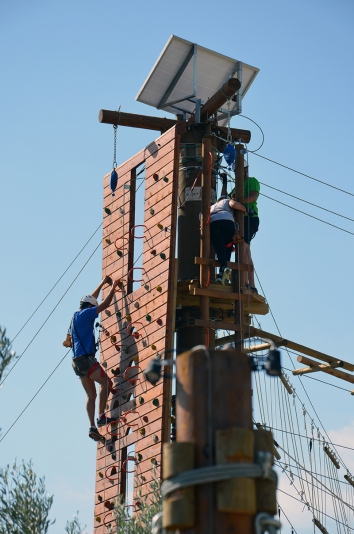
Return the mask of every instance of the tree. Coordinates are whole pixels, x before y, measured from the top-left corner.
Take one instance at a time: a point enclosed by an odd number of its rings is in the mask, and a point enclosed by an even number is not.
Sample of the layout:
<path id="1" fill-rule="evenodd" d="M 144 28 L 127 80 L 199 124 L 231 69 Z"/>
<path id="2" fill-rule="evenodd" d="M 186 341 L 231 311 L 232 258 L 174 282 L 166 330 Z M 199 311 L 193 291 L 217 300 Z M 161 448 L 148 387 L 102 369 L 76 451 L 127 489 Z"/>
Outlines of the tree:
<path id="1" fill-rule="evenodd" d="M 17 358 L 14 351 L 11 350 L 11 344 L 10 340 L 6 336 L 6 329 L 0 326 L 0 382 L 2 381 L 5 371 L 10 364 Z"/>
<path id="2" fill-rule="evenodd" d="M 160 492 L 160 484 L 159 480 L 155 478 L 149 485 L 152 492 L 148 497 L 142 497 L 141 493 L 138 493 L 138 497 L 136 505 L 137 511 L 133 516 L 131 516 L 130 507 L 127 507 L 123 499 L 116 502 L 114 507 L 111 527 L 112 527 L 111 532 L 115 532 L 118 534 L 152 534 L 152 519 L 156 514 L 162 510 L 162 500 Z"/>
<path id="3" fill-rule="evenodd" d="M 78 511 L 71 522 L 67 521 L 66 525 L 65 530 L 67 534 L 83 534 L 86 527 L 82 527 L 78 517 L 79 513 Z"/>
<path id="4" fill-rule="evenodd" d="M 34 473 L 31 460 L 27 465 L 23 460 L 21 466 L 15 462 L 11 470 L 9 466 L 4 469 L 0 470 L 0 534 L 47 534 L 50 525 L 56 521 L 48 519 L 49 512 L 53 502 L 53 496 L 49 496 L 46 492 L 44 481 L 44 477 L 37 480 L 37 475 Z"/>

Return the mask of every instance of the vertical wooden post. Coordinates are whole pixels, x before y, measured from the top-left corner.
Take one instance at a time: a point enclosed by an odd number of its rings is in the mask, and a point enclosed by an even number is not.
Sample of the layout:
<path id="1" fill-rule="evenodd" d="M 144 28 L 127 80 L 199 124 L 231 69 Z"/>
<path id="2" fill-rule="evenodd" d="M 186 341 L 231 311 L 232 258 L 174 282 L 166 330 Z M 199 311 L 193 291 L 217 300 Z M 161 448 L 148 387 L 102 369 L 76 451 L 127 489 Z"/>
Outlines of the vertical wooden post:
<path id="1" fill-rule="evenodd" d="M 244 145 L 238 144 L 236 148 L 235 175 L 235 198 L 238 202 L 243 203 L 244 197 L 244 154 L 243 156 Z M 235 323 L 241 325 L 244 323 L 244 303 L 240 300 L 235 302 Z M 239 270 L 240 271 L 235 271 L 234 278 L 234 291 L 237 292 L 244 287 L 245 273 Z M 237 261 L 240 263 L 246 263 L 244 244 L 242 243 L 237 246 Z M 239 226 L 241 236 L 244 236 L 244 214 L 240 211 L 236 211 L 236 220 Z M 236 348 L 242 348 L 243 337 L 244 339 L 242 328 L 240 331 L 235 333 Z"/>
<path id="2" fill-rule="evenodd" d="M 202 141 L 202 209 L 200 225 L 201 229 L 200 250 L 200 257 L 209 259 L 210 255 L 210 212 L 211 190 L 211 186 L 212 166 L 213 162 L 212 155 L 212 142 L 210 138 L 204 137 Z M 205 296 L 201 296 L 200 303 L 201 317 L 203 321 L 209 321 L 209 297 Z M 200 287 L 203 288 L 207 287 L 209 278 L 210 281 L 210 268 L 205 265 L 200 265 Z M 209 345 L 210 339 L 209 329 L 204 328 L 202 332 L 202 343 L 205 345 Z"/>
<path id="3" fill-rule="evenodd" d="M 212 350 L 208 351 L 199 348 L 177 356 L 177 394 L 176 398 L 177 442 L 187 442 L 195 444 L 195 468 L 204 467 L 215 463 L 215 436 L 217 430 L 226 430 L 234 427 L 252 430 L 251 373 L 248 357 L 239 351 Z M 182 531 L 186 534 L 251 534 L 253 530 L 253 515 L 240 513 L 220 512 L 217 508 L 217 484 L 205 484 L 195 487 L 195 526 Z"/>

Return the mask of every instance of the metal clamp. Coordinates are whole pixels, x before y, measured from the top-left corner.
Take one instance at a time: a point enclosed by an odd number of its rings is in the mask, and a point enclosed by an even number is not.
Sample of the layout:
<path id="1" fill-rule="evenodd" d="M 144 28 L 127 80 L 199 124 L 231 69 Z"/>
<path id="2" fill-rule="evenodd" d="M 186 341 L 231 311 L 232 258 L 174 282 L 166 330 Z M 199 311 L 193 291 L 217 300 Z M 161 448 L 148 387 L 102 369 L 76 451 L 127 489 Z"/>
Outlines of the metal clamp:
<path id="1" fill-rule="evenodd" d="M 256 534 L 262 534 L 266 532 L 270 534 L 276 534 L 281 527 L 281 523 L 273 517 L 267 513 L 261 512 L 256 516 L 255 521 L 255 526 Z"/>

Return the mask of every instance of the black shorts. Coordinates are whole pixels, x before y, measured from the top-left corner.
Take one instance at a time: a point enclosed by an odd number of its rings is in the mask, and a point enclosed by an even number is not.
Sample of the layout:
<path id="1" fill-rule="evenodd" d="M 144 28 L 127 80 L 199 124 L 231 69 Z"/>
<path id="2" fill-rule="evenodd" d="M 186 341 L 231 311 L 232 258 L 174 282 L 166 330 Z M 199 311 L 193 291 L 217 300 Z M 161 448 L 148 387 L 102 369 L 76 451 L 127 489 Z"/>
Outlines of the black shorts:
<path id="1" fill-rule="evenodd" d="M 256 217 L 245 216 L 244 219 L 244 234 L 243 238 L 245 243 L 250 244 L 250 242 L 255 236 L 259 228 L 259 219 L 260 218 Z"/>
<path id="2" fill-rule="evenodd" d="M 91 355 L 84 355 L 76 357 L 72 359 L 72 366 L 75 373 L 80 379 L 86 376 L 90 377 L 93 371 L 100 367 L 100 365 L 95 356 L 90 354 Z"/>

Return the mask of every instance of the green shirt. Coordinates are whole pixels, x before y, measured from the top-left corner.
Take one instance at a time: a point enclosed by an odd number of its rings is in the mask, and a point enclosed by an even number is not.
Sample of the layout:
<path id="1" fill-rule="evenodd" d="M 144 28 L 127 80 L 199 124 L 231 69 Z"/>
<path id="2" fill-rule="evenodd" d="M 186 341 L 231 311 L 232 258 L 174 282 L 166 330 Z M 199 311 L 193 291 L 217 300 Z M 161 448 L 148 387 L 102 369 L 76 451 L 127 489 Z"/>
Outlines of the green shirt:
<path id="1" fill-rule="evenodd" d="M 258 181 L 255 177 L 250 177 L 244 181 L 244 197 L 248 197 L 248 196 L 251 191 L 255 191 L 260 192 L 260 185 Z M 253 214 L 252 212 L 249 216 L 258 217 L 258 210 L 257 201 L 254 202 L 248 203 L 244 203 L 244 204 L 248 211 L 253 209 Z M 230 193 L 230 195 L 234 194 L 235 190 L 234 188 Z M 248 212 L 244 215 L 247 216 Z"/>
<path id="2" fill-rule="evenodd" d="M 255 177 L 250 177 L 244 181 L 244 197 L 248 197 L 248 196 L 251 191 L 255 191 L 260 192 L 260 185 L 258 181 Z M 258 210 L 257 201 L 253 202 L 247 203 L 244 204 L 249 211 L 253 209 L 253 213 L 249 214 L 251 215 L 249 216 L 258 217 Z"/>

